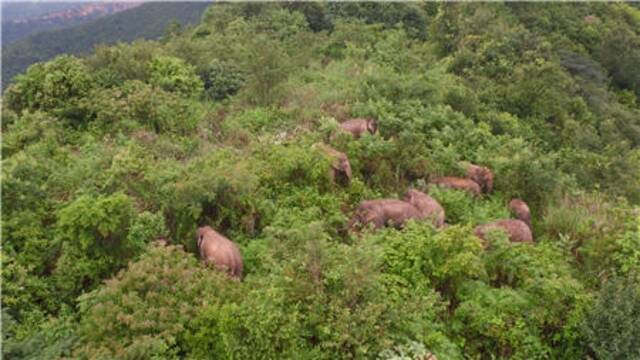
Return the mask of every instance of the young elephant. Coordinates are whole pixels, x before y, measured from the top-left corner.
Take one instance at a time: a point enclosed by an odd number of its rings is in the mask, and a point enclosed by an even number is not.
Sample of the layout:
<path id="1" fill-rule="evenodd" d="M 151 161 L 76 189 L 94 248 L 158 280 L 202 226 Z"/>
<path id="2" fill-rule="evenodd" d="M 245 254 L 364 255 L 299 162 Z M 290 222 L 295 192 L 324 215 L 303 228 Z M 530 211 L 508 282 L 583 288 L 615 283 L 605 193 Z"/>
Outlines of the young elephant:
<path id="1" fill-rule="evenodd" d="M 509 208 L 518 219 L 510 219 L 498 220 L 488 224 L 477 226 L 474 233 L 484 241 L 486 233 L 491 229 L 500 228 L 508 233 L 510 241 L 515 242 L 532 242 L 533 238 L 531 226 L 531 215 L 528 205 L 520 199 L 514 199 L 509 203 Z"/>
<path id="2" fill-rule="evenodd" d="M 463 190 L 468 192 L 477 197 L 480 193 L 480 186 L 474 181 L 470 179 L 465 178 L 453 177 L 440 177 L 432 180 L 431 183 L 459 190 Z"/>
<path id="3" fill-rule="evenodd" d="M 346 183 L 350 182 L 352 175 L 352 171 L 350 163 L 346 154 L 334 149 L 328 145 L 322 144 L 316 144 L 316 146 L 322 150 L 325 154 L 331 158 L 331 167 L 329 171 L 329 174 L 332 182 L 334 182 L 338 179 L 344 179 Z"/>
<path id="4" fill-rule="evenodd" d="M 393 199 L 378 199 L 374 200 L 369 200 L 361 202 L 349 224 L 350 228 L 354 228 L 357 223 L 365 226 L 372 223 L 375 229 L 379 229 L 390 223 L 397 228 L 401 228 L 408 219 L 420 219 L 421 215 L 414 205 L 404 201 Z"/>
<path id="5" fill-rule="evenodd" d="M 377 130 L 377 123 L 375 119 L 369 118 L 354 118 L 346 121 L 340 124 L 340 127 L 343 131 L 351 133 L 357 140 L 361 135 L 368 131 L 369 133 L 374 134 Z"/>
<path id="6" fill-rule="evenodd" d="M 484 193 L 488 193 L 492 192 L 493 188 L 493 175 L 490 169 L 486 167 L 473 164 L 467 162 L 466 165 L 467 177 L 475 182 L 479 185 L 481 189 Z"/>
<path id="7" fill-rule="evenodd" d="M 435 227 L 443 227 L 445 220 L 445 213 L 443 208 L 436 200 L 424 193 L 414 189 L 409 189 L 405 195 L 404 200 L 405 201 L 415 206 L 421 215 L 421 219 L 431 218 Z"/>
<path id="8" fill-rule="evenodd" d="M 211 263 L 218 269 L 225 271 L 232 277 L 237 279 L 241 279 L 243 270 L 243 263 L 239 249 L 235 244 L 225 237 L 208 226 L 204 226 L 197 229 L 197 242 L 201 258 L 206 262 Z"/>

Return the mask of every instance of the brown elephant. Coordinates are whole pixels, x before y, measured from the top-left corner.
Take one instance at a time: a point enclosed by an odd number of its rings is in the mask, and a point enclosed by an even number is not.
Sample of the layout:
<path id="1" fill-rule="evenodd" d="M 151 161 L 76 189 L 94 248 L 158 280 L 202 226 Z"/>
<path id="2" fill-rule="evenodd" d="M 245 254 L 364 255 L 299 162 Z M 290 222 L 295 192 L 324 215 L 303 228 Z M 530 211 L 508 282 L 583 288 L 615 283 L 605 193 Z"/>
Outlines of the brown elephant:
<path id="1" fill-rule="evenodd" d="M 470 179 L 457 177 L 440 177 L 432 180 L 431 183 L 438 185 L 447 187 L 459 190 L 463 190 L 468 192 L 475 196 L 480 195 L 481 190 L 479 185 L 474 181 Z"/>
<path id="2" fill-rule="evenodd" d="M 490 231 L 494 229 L 501 229 L 507 233 L 511 242 L 532 242 L 533 239 L 531 231 L 528 225 L 523 221 L 515 219 L 502 219 L 486 224 L 478 226 L 474 229 L 474 234 L 483 240 L 486 240 L 485 236 Z"/>
<path id="3" fill-rule="evenodd" d="M 533 242 L 533 238 L 531 226 L 531 217 L 528 205 L 520 199 L 514 199 L 509 203 L 509 208 L 518 219 L 505 219 L 496 221 L 476 227 L 474 233 L 484 241 L 488 231 L 498 228 L 504 230 L 508 235 L 511 242 Z"/>
<path id="4" fill-rule="evenodd" d="M 527 204 L 522 200 L 517 198 L 512 200 L 509 204 L 509 208 L 512 213 L 519 219 L 527 224 L 532 229 L 531 217 L 531 213 L 529 208 Z"/>
<path id="5" fill-rule="evenodd" d="M 414 189 L 409 189 L 405 195 L 404 200 L 405 201 L 415 206 L 420 213 L 422 219 L 431 218 L 435 227 L 442 227 L 445 222 L 445 213 L 443 208 L 436 200 L 424 193 Z"/>
<path id="6" fill-rule="evenodd" d="M 465 163 L 466 167 L 467 177 L 475 182 L 480 186 L 481 190 L 485 193 L 489 193 L 493 191 L 493 175 L 490 169 L 486 167 L 473 164 L 469 163 Z"/>
<path id="7" fill-rule="evenodd" d="M 352 169 L 349 161 L 347 155 L 325 144 L 316 144 L 317 147 L 330 157 L 331 161 L 331 165 L 329 171 L 329 175 L 332 182 L 335 182 L 336 180 L 343 179 L 345 183 L 349 183 L 352 177 Z"/>
<path id="8" fill-rule="evenodd" d="M 340 124 L 340 128 L 344 131 L 350 133 L 357 139 L 361 137 L 367 131 L 372 134 L 375 134 L 377 130 L 377 123 L 375 119 L 369 118 L 355 118 L 346 121 Z"/>
<path id="9" fill-rule="evenodd" d="M 415 206 L 405 201 L 393 199 L 378 199 L 362 201 L 356 211 L 349 224 L 350 228 L 353 229 L 358 224 L 365 226 L 372 223 L 375 229 L 379 229 L 391 223 L 395 228 L 401 228 L 408 219 L 420 219 L 422 215 Z"/>
<path id="10" fill-rule="evenodd" d="M 206 262 L 214 265 L 217 269 L 222 270 L 235 279 L 241 279 L 243 270 L 243 261 L 239 249 L 233 242 L 214 230 L 209 226 L 204 226 L 197 229 L 197 242 L 201 258 Z"/>

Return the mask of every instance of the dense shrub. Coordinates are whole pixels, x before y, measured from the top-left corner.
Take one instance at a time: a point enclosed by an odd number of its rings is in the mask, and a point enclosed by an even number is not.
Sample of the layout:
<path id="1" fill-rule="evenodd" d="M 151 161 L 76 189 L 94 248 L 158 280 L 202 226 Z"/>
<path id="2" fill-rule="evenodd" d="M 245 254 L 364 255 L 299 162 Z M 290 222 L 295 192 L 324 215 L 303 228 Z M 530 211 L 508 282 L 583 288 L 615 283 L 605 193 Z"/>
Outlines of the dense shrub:
<path id="1" fill-rule="evenodd" d="M 73 355 L 79 358 L 103 358 L 176 357 L 180 352 L 180 341 L 188 322 L 205 306 L 214 302 L 223 302 L 227 299 L 233 299 L 233 290 L 222 274 L 218 274 L 198 265 L 194 257 L 184 252 L 180 247 L 152 244 L 146 253 L 136 262 L 129 263 L 128 268 L 106 283 L 104 287 L 82 296 L 79 303 L 80 311 L 83 317 L 78 329 L 78 335 L 82 340 L 81 345 Z"/>
<path id="2" fill-rule="evenodd" d="M 226 62 L 215 59 L 205 68 L 199 71 L 201 79 L 203 80 L 205 93 L 207 97 L 213 100 L 222 100 L 235 94 L 245 83 L 244 74 L 235 66 Z"/>
<path id="3" fill-rule="evenodd" d="M 8 89 L 5 96 L 5 100 L 10 108 L 18 112 L 25 110 L 41 110 L 48 111 L 63 118 L 67 118 L 74 123 L 86 122 L 78 108 L 78 101 L 89 94 L 90 89 L 94 86 L 92 77 L 86 66 L 78 59 L 72 56 L 63 55 L 47 63 L 39 63 L 31 66 L 25 74 L 17 76 L 15 84 Z"/>
<path id="4" fill-rule="evenodd" d="M 86 195 L 80 197 L 64 208 L 59 211 L 58 215 L 56 239 L 59 245 L 60 256 L 57 260 L 53 274 L 61 291 L 65 294 L 72 294 L 76 295 L 83 290 L 95 286 L 103 279 L 124 265 L 127 259 L 141 251 L 144 245 L 137 241 L 143 239 L 130 239 L 134 242 L 128 241 L 127 234 L 134 211 L 131 199 L 123 194 L 115 194 L 111 196 L 94 197 Z"/>
<path id="5" fill-rule="evenodd" d="M 626 276 L 628 277 L 611 278 L 604 284 L 599 292 L 591 309 L 589 309 L 583 321 L 581 329 L 584 335 L 586 343 L 591 353 L 598 358 L 611 359 L 634 357 L 640 356 L 640 347 L 638 334 L 640 334 L 640 287 L 637 276 Z"/>
<path id="6" fill-rule="evenodd" d="M 166 56 L 162 56 L 152 59 L 149 65 L 149 80 L 151 84 L 158 86 L 167 91 L 173 91 L 181 93 L 187 96 L 199 95 L 202 91 L 203 84 L 195 72 L 195 68 L 180 59 Z"/>

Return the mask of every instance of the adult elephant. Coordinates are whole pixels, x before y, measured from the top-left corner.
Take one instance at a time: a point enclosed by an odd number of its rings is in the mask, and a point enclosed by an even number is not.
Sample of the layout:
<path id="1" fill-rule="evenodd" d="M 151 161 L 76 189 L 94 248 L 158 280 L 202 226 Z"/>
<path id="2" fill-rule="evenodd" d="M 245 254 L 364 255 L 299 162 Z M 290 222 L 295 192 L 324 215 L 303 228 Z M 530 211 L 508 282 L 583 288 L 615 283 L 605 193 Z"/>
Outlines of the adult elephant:
<path id="1" fill-rule="evenodd" d="M 489 232 L 497 229 L 506 232 L 511 242 L 516 242 L 533 243 L 533 235 L 531 225 L 531 216 L 528 205 L 520 199 L 514 199 L 509 203 L 509 208 L 513 214 L 518 218 L 516 219 L 505 219 L 497 220 L 487 224 L 477 226 L 474 231 L 475 235 L 482 239 L 484 241 L 486 241 L 486 236 Z"/>
<path id="2" fill-rule="evenodd" d="M 362 201 L 356 210 L 349 224 L 350 228 L 353 229 L 358 225 L 366 226 L 372 224 L 375 229 L 379 229 L 388 225 L 391 225 L 397 228 L 402 228 L 408 219 L 421 219 L 421 214 L 415 206 L 405 201 L 393 199 L 376 199 L 370 200 Z"/>
<path id="3" fill-rule="evenodd" d="M 405 201 L 413 205 L 420 213 L 420 219 L 431 219 L 435 227 L 442 227 L 445 223 L 445 212 L 443 208 L 435 199 L 424 193 L 415 189 L 409 189 L 404 196 L 404 201 Z"/>
<path id="4" fill-rule="evenodd" d="M 201 258 L 207 263 L 214 265 L 214 267 L 225 272 L 233 278 L 237 279 L 241 279 L 243 270 L 243 261 L 238 247 L 231 241 L 219 233 L 209 226 L 204 226 L 197 229 L 197 243 Z"/>
<path id="5" fill-rule="evenodd" d="M 368 132 L 371 134 L 375 134 L 377 130 L 377 123 L 375 119 L 371 118 L 355 118 L 346 121 L 340 124 L 340 128 L 344 131 L 349 133 L 353 135 L 353 137 L 357 139 L 361 137 L 364 133 Z"/>

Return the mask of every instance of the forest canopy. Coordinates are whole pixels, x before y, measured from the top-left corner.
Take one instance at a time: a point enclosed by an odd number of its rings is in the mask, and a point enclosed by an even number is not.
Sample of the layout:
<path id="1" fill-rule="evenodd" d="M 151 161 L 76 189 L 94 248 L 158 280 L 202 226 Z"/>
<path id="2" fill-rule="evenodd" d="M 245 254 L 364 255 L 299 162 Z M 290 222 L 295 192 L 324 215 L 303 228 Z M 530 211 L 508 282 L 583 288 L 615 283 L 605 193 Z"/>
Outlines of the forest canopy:
<path id="1" fill-rule="evenodd" d="M 640 358 L 640 66 L 640 9 L 623 3 L 338 3 L 292 2 L 212 4 L 193 28 L 169 27 L 161 40 L 98 46 L 87 56 L 64 55 L 28 67 L 2 94 L 2 350 L 4 358 L 89 359 L 257 358 L 508 359 Z M 401 198 L 410 187 L 426 192 L 445 209 L 447 226 L 411 220 L 402 227 L 352 232 L 350 220 L 363 199 Z M 196 229 L 207 224 L 237 244 L 245 266 L 241 282 L 201 262 Z M 516 197 L 530 205 L 533 243 L 513 243 L 499 230 L 481 240 L 474 231 L 475 226 L 510 217 L 507 205 Z M 493 191 L 479 196 L 430 184 L 441 176 L 465 176 L 465 163 L 479 164 L 493 171 Z M 345 154 L 350 163 L 350 182 L 338 183 L 329 170 L 335 166 L 318 145 L 322 142 Z M 352 118 L 376 119 L 377 129 L 356 138 L 338 129 Z"/>

